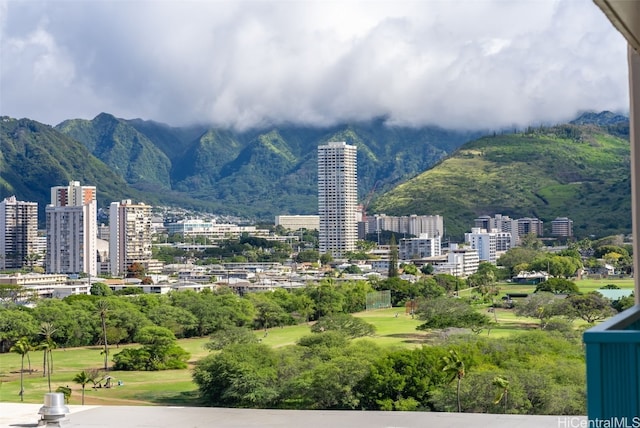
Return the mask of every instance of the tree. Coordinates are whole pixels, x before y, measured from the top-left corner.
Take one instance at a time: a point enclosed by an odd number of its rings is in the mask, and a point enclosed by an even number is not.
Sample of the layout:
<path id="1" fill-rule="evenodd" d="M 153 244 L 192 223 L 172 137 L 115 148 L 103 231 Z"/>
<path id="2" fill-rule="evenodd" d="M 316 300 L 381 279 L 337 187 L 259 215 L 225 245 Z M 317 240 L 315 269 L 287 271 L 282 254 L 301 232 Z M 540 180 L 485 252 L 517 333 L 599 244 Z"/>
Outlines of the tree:
<path id="1" fill-rule="evenodd" d="M 372 325 L 361 319 L 349 314 L 345 314 L 333 313 L 320 318 L 311 328 L 311 331 L 315 333 L 320 333 L 328 331 L 336 331 L 348 337 L 353 338 L 373 335 L 375 332 L 375 326 Z"/>
<path id="2" fill-rule="evenodd" d="M 521 316 L 526 316 L 539 319 L 541 329 L 544 329 L 551 318 L 555 316 L 568 316 L 572 315 L 573 311 L 566 299 L 556 297 L 553 293 L 547 292 L 537 292 L 527 297 L 524 301 L 516 303 L 515 310 L 516 315 Z"/>
<path id="3" fill-rule="evenodd" d="M 359 266 L 355 264 L 351 264 L 350 266 L 346 267 L 343 271 L 344 273 L 351 274 L 362 274 L 362 271 Z"/>
<path id="4" fill-rule="evenodd" d="M 21 401 L 24 401 L 24 381 L 23 377 L 24 373 L 24 359 L 30 351 L 31 347 L 27 338 L 24 337 L 19 340 L 10 348 L 10 352 L 15 352 L 21 356 L 20 384 L 20 391 L 19 393 Z"/>
<path id="5" fill-rule="evenodd" d="M 510 385 L 509 381 L 505 378 L 501 376 L 495 376 L 492 382 L 492 385 L 496 386 L 499 390 L 495 400 L 495 404 L 501 403 L 499 401 L 504 401 L 505 414 L 507 413 L 509 385 Z"/>
<path id="6" fill-rule="evenodd" d="M 191 337 L 197 334 L 197 329 L 198 321 L 195 315 L 183 308 L 173 306 L 167 303 L 163 303 L 148 310 L 147 316 L 156 326 L 169 328 L 178 338 Z"/>
<path id="7" fill-rule="evenodd" d="M 30 271 L 32 272 L 34 271 L 34 267 L 36 262 L 41 259 L 41 255 L 38 253 L 30 253 L 25 257 L 25 261 L 26 261 Z"/>
<path id="8" fill-rule="evenodd" d="M 92 285 L 90 289 L 90 294 L 96 296 L 108 296 L 113 295 L 113 292 L 110 287 L 106 284 L 101 282 L 97 282 L 93 284 Z"/>
<path id="9" fill-rule="evenodd" d="M 476 273 L 473 274 L 468 277 L 468 283 L 470 287 L 475 287 L 474 291 L 480 294 L 484 301 L 490 295 L 494 296 L 498 294 L 498 289 L 496 286 L 496 275 L 497 267 L 488 262 L 481 262 Z"/>
<path id="10" fill-rule="evenodd" d="M 147 326 L 140 329 L 135 338 L 136 341 L 144 345 L 142 348 L 127 348 L 114 356 L 114 369 L 119 370 L 148 370 L 148 371 L 186 368 L 186 362 L 190 356 L 189 353 L 176 344 L 176 339 L 174 334 L 167 328 L 154 326 Z"/>
<path id="11" fill-rule="evenodd" d="M 542 242 L 535 233 L 529 233 L 520 237 L 520 246 L 526 249 L 541 250 L 543 246 Z"/>
<path id="12" fill-rule="evenodd" d="M 315 308 L 314 318 L 317 319 L 328 314 L 336 312 L 342 312 L 343 310 L 344 296 L 340 293 L 332 280 L 324 280 L 317 285 L 310 285 L 305 288 L 305 293 L 313 300 Z"/>
<path id="13" fill-rule="evenodd" d="M 390 278 L 396 277 L 399 275 L 398 270 L 398 249 L 395 234 L 392 234 L 390 242 L 390 250 L 388 276 Z"/>
<path id="14" fill-rule="evenodd" d="M 416 266 L 412 263 L 404 263 L 400 265 L 402 269 L 405 274 L 416 275 L 418 274 L 418 270 Z"/>
<path id="15" fill-rule="evenodd" d="M 278 359 L 275 350 L 263 344 L 233 344 L 215 354 L 210 355 L 198 361 L 193 372 L 193 378 L 205 403 L 212 406 L 255 407 L 266 407 L 273 404 L 278 395 L 277 389 L 278 379 Z"/>
<path id="16" fill-rule="evenodd" d="M 84 405 L 85 399 L 84 401 L 85 395 L 85 388 L 86 384 L 90 383 L 95 383 L 96 375 L 91 371 L 84 370 L 74 376 L 73 382 L 80 384 L 82 389 L 82 393 L 81 404 Z"/>
<path id="17" fill-rule="evenodd" d="M 43 352 L 43 376 L 47 375 L 48 381 L 49 392 L 51 392 L 51 374 L 53 370 L 53 355 L 52 351 L 56 348 L 56 344 L 53 339 L 53 335 L 57 330 L 51 322 L 42 322 L 40 329 L 40 333 L 44 338 L 43 342 L 39 345 Z"/>
<path id="18" fill-rule="evenodd" d="M 7 352 L 12 345 L 18 340 L 23 337 L 31 337 L 37 333 L 38 324 L 34 318 L 29 312 L 16 308 L 8 309 L 0 307 L 0 352 Z"/>
<path id="19" fill-rule="evenodd" d="M 579 292 L 577 285 L 572 281 L 562 278 L 551 278 L 547 280 L 538 284 L 535 290 L 535 293 L 542 292 L 548 292 L 556 294 L 575 294 Z"/>
<path id="20" fill-rule="evenodd" d="M 332 262 L 333 260 L 333 256 L 329 253 L 325 253 L 321 255 L 320 256 L 320 262 L 322 265 L 326 265 Z"/>
<path id="21" fill-rule="evenodd" d="M 101 322 L 103 343 L 104 347 L 104 370 L 107 371 L 108 369 L 108 352 L 107 331 L 106 320 L 108 315 L 109 309 L 109 301 L 102 299 L 97 302 L 97 312 L 100 318 Z"/>
<path id="22" fill-rule="evenodd" d="M 616 311 L 621 312 L 625 310 L 630 308 L 635 305 L 635 298 L 633 294 L 629 296 L 622 297 L 612 302 L 612 306 Z"/>
<path id="23" fill-rule="evenodd" d="M 456 350 L 451 349 L 448 355 L 443 356 L 442 359 L 444 366 L 442 370 L 444 372 L 449 376 L 449 383 L 456 379 L 457 383 L 456 390 L 458 412 L 462 411 L 461 407 L 460 394 L 460 386 L 462 378 L 465 376 L 465 363 L 460 357 Z"/>
<path id="24" fill-rule="evenodd" d="M 428 275 L 429 275 L 433 274 L 434 270 L 435 270 L 432 264 L 428 263 L 424 265 L 423 265 L 420 270 L 423 274 Z"/>
<path id="25" fill-rule="evenodd" d="M 447 297 L 440 297 L 432 299 L 420 299 L 416 312 L 417 318 L 425 322 L 416 328 L 422 330 L 432 328 L 444 328 L 453 327 L 479 329 L 489 324 L 489 318 L 479 312 L 465 301 L 458 299 Z"/>
<path id="26" fill-rule="evenodd" d="M 271 327 L 279 326 L 287 324 L 291 318 L 279 304 L 269 298 L 268 294 L 260 293 L 251 293 L 248 297 L 255 307 L 255 315 L 253 320 L 254 328 L 259 329 L 267 329 Z"/>
<path id="27" fill-rule="evenodd" d="M 258 343 L 258 340 L 255 334 L 248 327 L 241 327 L 233 326 L 214 332 L 210 337 L 210 341 L 203 346 L 209 350 L 220 350 L 232 344 L 239 344 Z"/>
<path id="28" fill-rule="evenodd" d="M 615 312 L 611 306 L 610 301 L 597 292 L 592 292 L 582 295 L 572 295 L 567 299 L 577 316 L 592 325 L 596 321 L 605 319 L 613 315 Z"/>
<path id="29" fill-rule="evenodd" d="M 127 278 L 134 278 L 143 279 L 145 276 L 145 270 L 144 266 L 140 263 L 136 262 L 133 262 L 127 269 Z"/>
<path id="30" fill-rule="evenodd" d="M 320 255 L 318 251 L 314 250 L 305 250 L 301 251 L 296 255 L 295 260 L 298 263 L 309 262 L 313 263 L 317 263 L 320 259 Z"/>
<path id="31" fill-rule="evenodd" d="M 581 259 L 568 255 L 555 255 L 546 253 L 541 256 L 538 256 L 534 261 L 530 263 L 530 270 L 541 271 L 546 271 L 551 275 L 557 277 L 562 277 L 567 278 L 575 276 L 576 272 L 583 267 Z"/>
<path id="32" fill-rule="evenodd" d="M 508 270 L 510 276 L 515 276 L 519 271 L 515 268 L 518 266 L 528 266 L 541 252 L 540 250 L 518 246 L 510 249 L 497 260 L 497 265 L 502 266 Z"/>
<path id="33" fill-rule="evenodd" d="M 55 392 L 62 393 L 64 396 L 64 400 L 67 405 L 69 402 L 70 397 L 72 393 L 72 389 L 70 387 L 66 386 L 59 386 L 56 390 Z"/>

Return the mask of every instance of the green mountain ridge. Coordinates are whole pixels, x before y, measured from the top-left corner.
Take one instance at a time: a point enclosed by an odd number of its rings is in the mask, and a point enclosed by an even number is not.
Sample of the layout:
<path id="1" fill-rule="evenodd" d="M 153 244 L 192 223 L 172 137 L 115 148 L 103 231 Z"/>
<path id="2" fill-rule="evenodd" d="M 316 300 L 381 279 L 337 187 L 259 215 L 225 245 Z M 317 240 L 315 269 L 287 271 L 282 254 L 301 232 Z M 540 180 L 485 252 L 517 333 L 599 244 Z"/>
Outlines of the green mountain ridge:
<path id="1" fill-rule="evenodd" d="M 72 180 L 79 181 L 85 185 L 96 185 L 98 201 L 110 201 L 140 197 L 140 193 L 128 186 L 124 179 L 114 172 L 109 167 L 92 155 L 84 145 L 57 131 L 52 127 L 27 119 L 18 120 L 5 117 L 0 117 L 0 198 L 15 195 L 21 200 L 38 202 L 40 223 L 44 222 L 44 211 L 46 204 L 50 203 L 50 186 L 64 185 Z"/>
<path id="2" fill-rule="evenodd" d="M 171 163 L 167 155 L 143 134 L 139 132 L 132 126 L 108 114 L 102 113 L 91 121 L 79 119 L 68 120 L 56 126 L 55 129 L 84 144 L 92 153 L 125 179 L 129 184 L 134 185 L 143 183 L 159 185 L 163 188 L 170 188 L 171 180 L 170 175 Z"/>
<path id="3" fill-rule="evenodd" d="M 438 214 L 444 217 L 447 234 L 458 239 L 473 226 L 473 219 L 481 215 L 505 214 L 513 218 L 534 217 L 542 219 L 550 233 L 550 222 L 557 217 L 570 217 L 574 222 L 574 234 L 582 237 L 591 235 L 600 236 L 631 232 L 630 183 L 630 148 L 628 140 L 609 133 L 607 129 L 589 124 L 583 125 L 569 124 L 547 128 L 529 129 L 525 132 L 484 137 L 464 145 L 449 157 L 429 170 L 389 191 L 372 202 L 368 211 L 393 215 L 417 214 L 421 215 Z M 610 124 L 623 133 L 620 123 Z"/>
<path id="4" fill-rule="evenodd" d="M 97 187 L 100 207 L 106 207 L 110 202 L 126 198 L 157 205 L 170 205 L 257 220 L 272 221 L 277 214 L 312 214 L 317 212 L 317 146 L 330 141 L 345 141 L 358 147 L 358 182 L 360 199 L 364 200 L 375 188 L 376 194 L 366 212 L 392 215 L 439 214 L 444 216 L 447 235 L 457 238 L 470 229 L 476 216 L 500 213 L 516 218 L 534 216 L 542 219 L 548 227 L 555 217 L 566 216 L 574 220 L 574 232 L 579 236 L 627 233 L 631 230 L 628 123 L 625 117 L 608 112 L 584 114 L 571 124 L 549 127 L 527 128 L 524 132 L 496 134 L 480 138 L 480 132 L 446 130 L 432 127 L 410 128 L 386 126 L 383 119 L 321 128 L 290 126 L 243 132 L 199 126 L 177 128 L 151 121 L 119 119 L 104 113 L 91 120 L 68 120 L 53 128 L 28 119 L 0 118 L 0 199 L 14 194 L 20 199 L 39 202 L 41 213 L 51 197 L 49 187 L 75 180 Z"/>
<path id="5" fill-rule="evenodd" d="M 366 195 L 378 182 L 389 187 L 419 173 L 437 162 L 463 143 L 482 134 L 478 132 L 465 131 L 461 132 L 431 127 L 417 129 L 385 126 L 383 119 L 360 123 L 321 128 L 290 126 L 240 132 L 231 130 L 199 127 L 176 128 L 150 121 L 118 119 L 103 112 L 92 120 L 70 120 L 58 125 L 56 129 L 84 143 L 94 155 L 113 168 L 133 187 L 143 190 L 158 187 L 190 199 L 212 211 L 244 217 L 271 220 L 278 214 L 308 214 L 317 212 L 317 146 L 328 141 L 344 141 L 358 146 L 359 194 Z"/>

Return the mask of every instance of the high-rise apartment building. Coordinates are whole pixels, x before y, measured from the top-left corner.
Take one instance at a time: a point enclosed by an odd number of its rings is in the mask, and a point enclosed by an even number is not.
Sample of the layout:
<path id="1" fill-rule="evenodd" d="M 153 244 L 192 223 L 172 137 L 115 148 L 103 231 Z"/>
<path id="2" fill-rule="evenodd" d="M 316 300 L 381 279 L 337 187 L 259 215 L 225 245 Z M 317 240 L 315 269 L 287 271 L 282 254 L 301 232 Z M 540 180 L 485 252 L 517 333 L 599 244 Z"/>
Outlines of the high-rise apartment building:
<path id="1" fill-rule="evenodd" d="M 357 238 L 357 148 L 344 142 L 331 142 L 318 147 L 318 206 L 320 219 L 319 228 L 319 246 L 321 254 L 330 253 L 335 257 L 342 257 L 346 252 L 354 251 Z"/>
<path id="2" fill-rule="evenodd" d="M 46 267 L 47 273 L 63 273 L 72 274 L 85 273 L 91 275 L 97 275 L 97 211 L 96 190 L 95 186 L 81 186 L 78 181 L 71 181 L 68 186 L 57 186 L 51 188 L 51 203 L 45 208 L 46 218 L 47 242 Z"/>
<path id="3" fill-rule="evenodd" d="M 543 221 L 536 218 L 521 218 L 517 220 L 518 224 L 518 232 L 519 238 L 529 234 L 533 234 L 537 236 L 543 236 Z"/>
<path id="4" fill-rule="evenodd" d="M 505 251 L 518 245 L 519 240 L 518 227 L 518 220 L 512 219 L 509 216 L 500 214 L 495 214 L 494 218 L 486 215 L 479 217 L 474 220 L 475 228 L 484 229 L 488 231 L 495 231 L 499 233 L 509 233 L 510 241 L 505 239 L 506 235 L 498 236 L 497 247 L 497 251 Z"/>
<path id="5" fill-rule="evenodd" d="M 573 221 L 566 217 L 558 217 L 552 221 L 552 235 L 556 236 L 565 237 L 569 237 L 573 236 Z"/>
<path id="6" fill-rule="evenodd" d="M 110 235 L 109 244 L 110 273 L 115 276 L 125 275 L 129 266 L 137 262 L 148 268 L 148 264 L 152 256 L 152 247 L 151 206 L 142 203 L 133 204 L 131 200 L 124 200 L 120 202 L 114 202 L 110 204 L 109 223 Z"/>
<path id="7" fill-rule="evenodd" d="M 18 201 L 15 196 L 11 196 L 0 202 L 0 269 L 15 269 L 22 268 L 28 262 L 29 258 L 36 254 L 37 248 L 37 202 L 30 202 Z"/>
<path id="8" fill-rule="evenodd" d="M 470 247 L 478 251 L 479 260 L 488 262 L 495 264 L 497 259 L 496 256 L 496 251 L 497 231 L 488 231 L 484 229 L 476 228 L 472 228 L 471 233 L 465 233 L 465 242 L 469 243 Z"/>

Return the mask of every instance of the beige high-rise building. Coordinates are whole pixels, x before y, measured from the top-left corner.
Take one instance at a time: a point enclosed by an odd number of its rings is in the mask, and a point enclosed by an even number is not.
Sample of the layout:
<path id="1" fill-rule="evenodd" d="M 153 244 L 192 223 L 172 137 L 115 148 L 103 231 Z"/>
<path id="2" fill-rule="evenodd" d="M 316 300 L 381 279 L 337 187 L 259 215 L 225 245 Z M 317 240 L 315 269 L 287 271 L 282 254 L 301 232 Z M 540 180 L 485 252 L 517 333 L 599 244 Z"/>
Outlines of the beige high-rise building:
<path id="1" fill-rule="evenodd" d="M 319 228 L 319 248 L 321 254 L 329 253 L 336 257 L 342 257 L 345 253 L 356 249 L 357 233 L 357 148 L 344 142 L 331 142 L 318 147 L 318 207 L 320 219 Z"/>
<path id="2" fill-rule="evenodd" d="M 151 206 L 142 203 L 133 204 L 131 200 L 122 200 L 124 201 L 111 203 L 109 217 L 109 228 L 110 232 L 109 247 L 110 270 L 112 275 L 117 276 L 126 275 L 128 267 L 137 262 L 148 268 L 148 264 L 152 256 L 152 247 Z"/>
<path id="3" fill-rule="evenodd" d="M 37 202 L 30 202 L 18 201 L 15 196 L 11 196 L 0 202 L 0 269 L 18 269 L 36 260 L 31 261 L 28 259 L 37 254 Z"/>
<path id="4" fill-rule="evenodd" d="M 552 235 L 562 237 L 569 237 L 573 236 L 573 221 L 566 217 L 556 217 L 552 222 Z"/>
<path id="5" fill-rule="evenodd" d="M 97 211 L 96 190 L 95 186 L 81 186 L 79 181 L 71 181 L 68 186 L 57 186 L 51 188 L 51 203 L 45 208 L 46 218 L 47 241 L 46 268 L 47 273 L 56 273 L 97 275 Z"/>

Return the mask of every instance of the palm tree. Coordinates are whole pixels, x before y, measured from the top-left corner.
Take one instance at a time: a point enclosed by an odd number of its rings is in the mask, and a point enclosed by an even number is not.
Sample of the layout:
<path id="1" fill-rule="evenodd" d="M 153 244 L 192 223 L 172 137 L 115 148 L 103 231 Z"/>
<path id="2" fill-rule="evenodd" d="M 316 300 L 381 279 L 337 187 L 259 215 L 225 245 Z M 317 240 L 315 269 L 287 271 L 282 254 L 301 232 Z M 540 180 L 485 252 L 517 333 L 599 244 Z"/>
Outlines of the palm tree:
<path id="1" fill-rule="evenodd" d="M 48 377 L 48 382 L 49 392 L 51 392 L 51 374 L 53 370 L 53 357 L 52 350 L 56 348 L 56 344 L 52 337 L 57 330 L 51 322 L 42 322 L 40 329 L 40 335 L 44 336 L 44 341 L 40 345 L 40 349 L 42 349 L 44 354 L 43 357 L 43 378 L 46 370 Z"/>
<path id="2" fill-rule="evenodd" d="M 21 360 L 20 383 L 20 391 L 19 393 L 21 401 L 23 401 L 24 390 L 23 385 L 24 363 L 24 359 L 31 349 L 31 345 L 29 343 L 27 338 L 23 337 L 14 344 L 10 349 L 10 351 L 21 355 Z"/>
<path id="3" fill-rule="evenodd" d="M 102 330 L 104 347 L 104 370 L 107 371 L 108 369 L 108 346 L 107 337 L 106 320 L 109 309 L 109 305 L 107 300 L 99 300 L 97 303 L 97 311 L 100 317 L 101 321 Z"/>
<path id="4" fill-rule="evenodd" d="M 507 405 L 509 386 L 509 381 L 505 378 L 501 376 L 495 376 L 492 382 L 493 385 L 499 388 L 499 392 L 496 398 L 494 403 L 497 404 L 504 399 L 505 413 L 507 413 Z"/>
<path id="5" fill-rule="evenodd" d="M 82 397 L 81 402 L 83 406 L 84 404 L 85 388 L 86 384 L 90 383 L 95 381 L 95 379 L 92 375 L 91 371 L 89 371 L 83 370 L 83 371 L 77 374 L 73 379 L 74 382 L 80 384 L 82 388 Z"/>
<path id="6" fill-rule="evenodd" d="M 455 379 L 457 380 L 457 400 L 458 412 L 461 412 L 460 389 L 461 381 L 465 374 L 465 365 L 459 355 L 455 350 L 451 349 L 448 354 L 442 358 L 444 364 L 443 371 L 447 373 L 450 378 L 449 383 Z"/>

